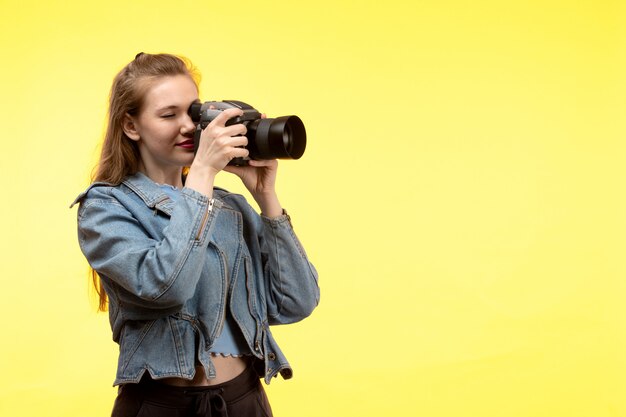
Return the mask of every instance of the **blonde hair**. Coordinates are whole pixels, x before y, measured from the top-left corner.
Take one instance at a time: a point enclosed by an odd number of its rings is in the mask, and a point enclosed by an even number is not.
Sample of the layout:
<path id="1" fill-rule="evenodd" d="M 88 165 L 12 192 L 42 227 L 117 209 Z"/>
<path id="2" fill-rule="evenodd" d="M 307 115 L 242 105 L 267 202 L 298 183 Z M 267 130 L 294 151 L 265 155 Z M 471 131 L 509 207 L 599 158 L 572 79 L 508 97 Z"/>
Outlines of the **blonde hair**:
<path id="1" fill-rule="evenodd" d="M 140 159 L 138 148 L 136 142 L 127 137 L 123 130 L 123 124 L 126 114 L 134 116 L 140 112 L 146 94 L 153 82 L 162 77 L 181 75 L 186 75 L 190 77 L 198 88 L 200 76 L 196 69 L 189 60 L 183 57 L 169 54 L 149 54 L 141 52 L 115 76 L 110 93 L 107 125 L 99 161 L 92 175 L 92 181 L 102 181 L 117 185 L 123 182 L 124 178 L 137 172 Z M 96 271 L 91 269 L 92 280 L 99 298 L 98 310 L 106 312 L 108 300 L 100 279 Z"/>

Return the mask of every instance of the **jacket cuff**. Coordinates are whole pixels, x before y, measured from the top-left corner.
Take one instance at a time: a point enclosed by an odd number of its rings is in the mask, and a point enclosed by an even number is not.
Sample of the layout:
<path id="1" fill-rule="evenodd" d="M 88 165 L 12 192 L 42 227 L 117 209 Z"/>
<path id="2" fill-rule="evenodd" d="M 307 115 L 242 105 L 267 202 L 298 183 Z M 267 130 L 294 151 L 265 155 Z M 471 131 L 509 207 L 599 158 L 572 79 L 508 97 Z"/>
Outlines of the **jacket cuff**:
<path id="1" fill-rule="evenodd" d="M 283 207 L 283 212 L 280 216 L 272 218 L 266 217 L 268 216 L 260 215 L 264 223 L 272 227 L 277 227 L 284 226 L 288 225 L 289 227 L 293 228 L 291 221 L 291 217 Z"/>

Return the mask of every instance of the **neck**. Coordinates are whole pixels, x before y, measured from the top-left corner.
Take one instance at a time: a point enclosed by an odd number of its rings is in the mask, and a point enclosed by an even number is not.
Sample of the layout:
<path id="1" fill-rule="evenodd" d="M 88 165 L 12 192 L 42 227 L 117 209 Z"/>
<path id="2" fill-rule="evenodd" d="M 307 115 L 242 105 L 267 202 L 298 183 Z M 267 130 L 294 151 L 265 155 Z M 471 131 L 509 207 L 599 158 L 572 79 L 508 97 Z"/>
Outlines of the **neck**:
<path id="1" fill-rule="evenodd" d="M 156 169 L 153 167 L 146 166 L 143 161 L 140 161 L 139 166 L 139 171 L 146 175 L 153 181 L 159 184 L 168 184 L 178 188 L 183 188 L 182 177 L 182 167 L 173 166 L 171 169 Z"/>

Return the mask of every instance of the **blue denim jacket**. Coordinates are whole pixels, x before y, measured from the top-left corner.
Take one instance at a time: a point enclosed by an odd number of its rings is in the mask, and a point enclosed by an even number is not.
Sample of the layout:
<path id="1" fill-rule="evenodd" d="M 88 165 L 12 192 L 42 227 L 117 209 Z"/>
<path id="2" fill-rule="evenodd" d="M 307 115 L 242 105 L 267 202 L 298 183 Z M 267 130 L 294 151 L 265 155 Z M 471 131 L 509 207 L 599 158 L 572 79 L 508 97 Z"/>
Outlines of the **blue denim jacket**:
<path id="1" fill-rule="evenodd" d="M 292 377 L 292 370 L 273 337 L 269 326 L 296 322 L 310 315 L 319 302 L 317 273 L 293 231 L 290 218 L 286 214 L 274 219 L 259 216 L 242 196 L 216 188 L 212 200 L 191 189 L 183 188 L 182 196 L 176 204 L 148 177 L 138 172 L 116 187 L 106 183 L 94 183 L 75 200 L 81 203 L 78 212 L 78 234 L 80 247 L 90 264 L 99 274 L 109 299 L 109 317 L 114 340 L 121 345 L 115 385 L 139 381 L 146 370 L 156 379 L 168 377 L 193 378 L 196 364 L 202 365 L 209 378 L 216 376 L 209 350 L 221 331 L 228 307 L 242 332 L 255 360 L 257 370 L 267 383 L 279 373 L 286 379 Z"/>

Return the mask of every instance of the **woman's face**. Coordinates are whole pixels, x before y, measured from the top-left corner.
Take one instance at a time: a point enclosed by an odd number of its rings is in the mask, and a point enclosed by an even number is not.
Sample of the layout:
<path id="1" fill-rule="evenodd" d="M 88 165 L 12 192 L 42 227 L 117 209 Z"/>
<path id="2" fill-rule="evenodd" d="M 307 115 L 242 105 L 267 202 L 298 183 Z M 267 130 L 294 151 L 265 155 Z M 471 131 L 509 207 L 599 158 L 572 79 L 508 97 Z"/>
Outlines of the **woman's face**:
<path id="1" fill-rule="evenodd" d="M 125 123 L 125 131 L 128 137 L 137 142 L 141 160 L 139 169 L 156 182 L 179 185 L 180 180 L 181 168 L 190 165 L 193 160 L 193 134 L 196 127 L 187 113 L 188 108 L 194 101 L 198 101 L 198 92 L 196 86 L 190 77 L 185 75 L 175 75 L 152 80 L 144 98 L 144 102 L 138 116 L 129 117 L 130 123 Z"/>

